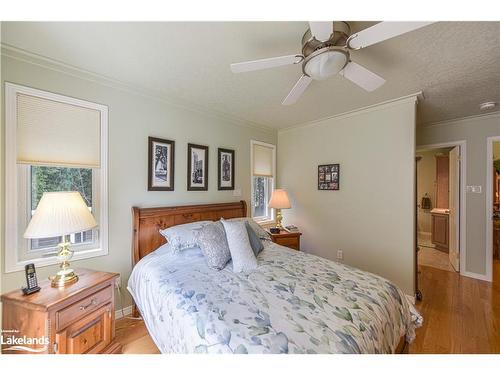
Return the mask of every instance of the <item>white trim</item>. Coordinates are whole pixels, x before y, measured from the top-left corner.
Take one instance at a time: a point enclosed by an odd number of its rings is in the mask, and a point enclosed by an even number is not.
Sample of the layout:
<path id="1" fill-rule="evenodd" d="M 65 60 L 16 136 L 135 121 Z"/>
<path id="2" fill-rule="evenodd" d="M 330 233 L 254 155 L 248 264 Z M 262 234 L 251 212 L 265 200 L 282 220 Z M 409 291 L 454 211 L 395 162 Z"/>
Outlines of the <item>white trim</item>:
<path id="1" fill-rule="evenodd" d="M 152 99 L 157 100 L 187 111 L 216 119 L 225 121 L 229 124 L 234 126 L 252 128 L 269 133 L 275 133 L 277 129 L 269 125 L 244 119 L 237 116 L 210 108 L 178 98 L 174 98 L 158 91 L 146 88 L 139 85 L 122 81 L 72 65 L 10 45 L 4 42 L 0 42 L 1 54 L 7 57 L 34 65 L 40 66 L 47 69 L 110 87 L 119 90 L 124 91 Z"/>
<path id="2" fill-rule="evenodd" d="M 466 140 L 459 140 L 461 141 L 456 141 L 423 145 L 418 145 L 415 151 L 440 148 L 460 146 L 460 222 L 459 229 L 460 249 L 459 247 L 460 255 L 460 275 L 481 279 L 482 279 L 475 274 L 467 271 L 466 256 L 467 249 L 466 236 L 466 185 L 467 181 L 466 170 L 467 165 Z"/>
<path id="3" fill-rule="evenodd" d="M 487 282 L 492 282 L 492 279 L 486 275 L 472 272 L 466 271 L 462 272 L 460 272 L 460 275 L 480 280 Z"/>
<path id="4" fill-rule="evenodd" d="M 271 192 L 275 189 L 276 185 L 276 145 L 260 141 L 254 140 L 250 140 L 250 186 L 251 188 L 249 216 L 252 217 L 253 205 L 253 198 L 254 194 L 253 185 L 253 153 L 254 145 L 260 145 L 260 146 L 272 148 L 273 152 L 273 166 L 272 164 L 273 178 Z M 271 219 L 267 218 L 264 220 L 255 220 L 262 225 L 274 223 L 275 219 L 275 210 L 271 208 Z"/>
<path id="5" fill-rule="evenodd" d="M 6 220 L 5 237 L 5 272 L 8 273 L 22 270 L 27 263 L 34 263 L 38 267 L 50 265 L 59 263 L 55 256 L 21 261 L 18 256 L 18 230 L 17 225 L 18 221 L 17 202 L 18 196 L 17 177 L 17 150 L 16 129 L 17 93 L 40 97 L 47 99 L 84 107 L 94 109 L 100 112 L 101 128 L 100 150 L 101 162 L 99 177 L 100 181 L 100 193 L 96 199 L 100 199 L 99 204 L 99 235 L 100 247 L 96 249 L 84 250 L 75 253 L 72 260 L 85 259 L 108 254 L 108 107 L 104 105 L 86 101 L 7 82 L 5 82 L 5 105 L 6 115 L 5 133 L 6 137 L 5 170 L 5 215 Z"/>
<path id="6" fill-rule="evenodd" d="M 492 281 L 493 265 L 493 188 L 492 190 L 493 182 L 493 143 L 496 141 L 500 141 L 500 136 L 492 136 L 487 138 L 486 156 L 487 158 L 486 169 L 487 167 L 486 176 L 486 186 L 485 190 L 486 196 L 486 253 L 485 251 L 486 259 L 486 273 L 487 281 Z"/>
<path id="7" fill-rule="evenodd" d="M 129 315 L 132 314 L 133 308 L 132 304 L 131 306 L 127 306 L 122 309 L 123 308 L 117 309 L 115 311 L 115 320 L 117 320 L 124 317 Z"/>
<path id="8" fill-rule="evenodd" d="M 447 120 L 419 124 L 420 127 L 428 128 L 429 127 L 434 127 L 452 125 L 457 125 L 465 121 L 475 120 L 480 119 L 478 120 L 487 119 L 493 117 L 500 117 L 500 111 L 496 111 L 494 112 L 488 113 L 456 118 Z"/>
<path id="9" fill-rule="evenodd" d="M 303 123 L 283 128 L 278 129 L 278 133 L 282 133 L 300 128 L 305 128 L 313 126 L 321 125 L 320 122 L 332 119 L 341 119 L 348 118 L 361 113 L 367 113 L 396 105 L 402 102 L 412 102 L 417 103 L 419 97 L 423 98 L 423 93 L 424 92 L 420 91 L 415 93 L 397 98 L 388 100 L 371 105 L 338 114 L 317 119 Z"/>

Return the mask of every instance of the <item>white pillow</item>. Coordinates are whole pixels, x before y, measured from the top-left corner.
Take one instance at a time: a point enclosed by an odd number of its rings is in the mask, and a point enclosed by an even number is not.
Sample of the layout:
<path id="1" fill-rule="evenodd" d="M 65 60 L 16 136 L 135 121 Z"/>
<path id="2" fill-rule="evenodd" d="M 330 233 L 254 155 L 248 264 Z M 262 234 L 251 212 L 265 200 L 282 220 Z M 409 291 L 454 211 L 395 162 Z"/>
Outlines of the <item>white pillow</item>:
<path id="1" fill-rule="evenodd" d="M 163 235 L 171 246 L 174 253 L 185 249 L 192 248 L 197 246 L 197 240 L 196 242 L 195 232 L 200 229 L 205 225 L 212 222 L 210 221 L 199 221 L 190 223 L 173 226 L 159 231 L 161 235 Z"/>
<path id="2" fill-rule="evenodd" d="M 257 268 L 258 263 L 251 246 L 250 243 L 247 230 L 244 221 L 227 221 L 220 219 L 224 227 L 233 265 L 233 272 L 237 273 L 240 272 L 247 272 Z"/>
<path id="3" fill-rule="evenodd" d="M 236 221 L 240 221 L 247 222 L 254 231 L 259 238 L 259 239 L 264 240 L 271 240 L 270 234 L 265 230 L 251 218 L 247 217 L 243 217 L 239 218 L 234 218 L 226 220 L 232 222 Z"/>

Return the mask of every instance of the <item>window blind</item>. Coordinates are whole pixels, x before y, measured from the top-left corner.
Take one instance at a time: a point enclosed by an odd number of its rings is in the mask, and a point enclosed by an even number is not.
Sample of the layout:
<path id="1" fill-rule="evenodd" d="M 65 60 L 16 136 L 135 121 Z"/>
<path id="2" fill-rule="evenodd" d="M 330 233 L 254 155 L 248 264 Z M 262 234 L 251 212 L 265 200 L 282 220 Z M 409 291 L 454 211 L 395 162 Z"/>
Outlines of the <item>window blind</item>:
<path id="1" fill-rule="evenodd" d="M 57 165 L 71 166 L 100 167 L 100 112 L 97 110 L 29 95 L 17 93 L 17 162 L 28 164 Z"/>
<path id="2" fill-rule="evenodd" d="M 273 168 L 273 148 L 258 144 L 253 144 L 253 176 L 269 177 L 273 177 L 274 173 Z"/>

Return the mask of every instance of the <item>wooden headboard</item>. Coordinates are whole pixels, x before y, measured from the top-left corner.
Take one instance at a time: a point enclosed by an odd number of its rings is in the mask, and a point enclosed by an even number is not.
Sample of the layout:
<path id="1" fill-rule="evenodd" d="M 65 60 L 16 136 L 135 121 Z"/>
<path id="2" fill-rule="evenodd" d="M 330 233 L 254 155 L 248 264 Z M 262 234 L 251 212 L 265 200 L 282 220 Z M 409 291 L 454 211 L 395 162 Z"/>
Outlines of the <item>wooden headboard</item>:
<path id="1" fill-rule="evenodd" d="M 208 204 L 179 206 L 148 208 L 133 207 L 133 240 L 132 253 L 134 265 L 142 258 L 162 245 L 166 243 L 165 238 L 158 231 L 167 228 L 176 225 L 205 220 L 211 220 L 215 221 L 224 218 L 226 219 L 240 217 L 246 217 L 247 210 L 246 201 L 242 201 L 230 203 Z"/>

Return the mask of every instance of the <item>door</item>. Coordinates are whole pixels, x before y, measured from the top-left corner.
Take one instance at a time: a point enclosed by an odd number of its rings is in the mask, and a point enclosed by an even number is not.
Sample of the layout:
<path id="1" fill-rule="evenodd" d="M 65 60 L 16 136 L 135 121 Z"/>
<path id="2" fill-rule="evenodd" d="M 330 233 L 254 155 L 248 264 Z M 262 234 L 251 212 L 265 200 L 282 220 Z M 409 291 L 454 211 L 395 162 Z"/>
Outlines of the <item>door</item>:
<path id="1" fill-rule="evenodd" d="M 106 305 L 67 327 L 64 331 L 56 333 L 57 354 L 94 354 L 98 353 L 105 348 L 111 343 L 112 335 L 112 321 L 111 317 L 112 311 L 111 304 Z"/>
<path id="2" fill-rule="evenodd" d="M 460 204 L 460 150 L 458 145 L 449 152 L 449 260 L 453 268 L 458 272 L 460 268 L 459 237 Z"/>

